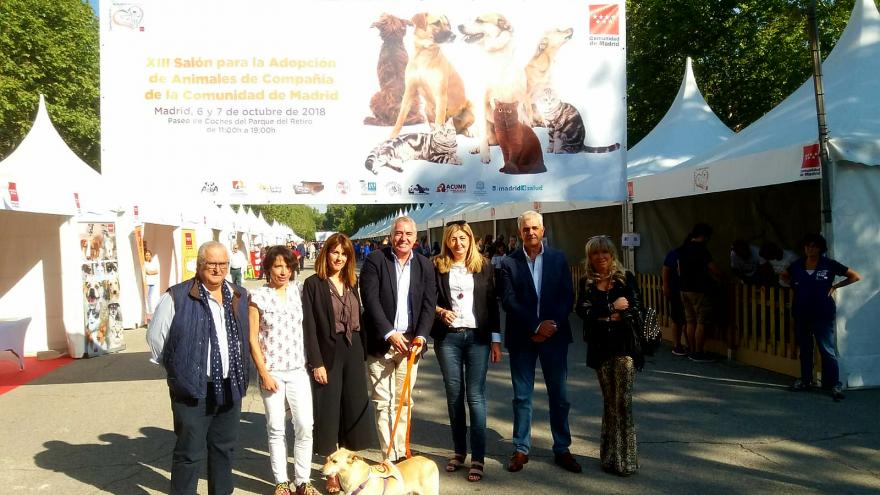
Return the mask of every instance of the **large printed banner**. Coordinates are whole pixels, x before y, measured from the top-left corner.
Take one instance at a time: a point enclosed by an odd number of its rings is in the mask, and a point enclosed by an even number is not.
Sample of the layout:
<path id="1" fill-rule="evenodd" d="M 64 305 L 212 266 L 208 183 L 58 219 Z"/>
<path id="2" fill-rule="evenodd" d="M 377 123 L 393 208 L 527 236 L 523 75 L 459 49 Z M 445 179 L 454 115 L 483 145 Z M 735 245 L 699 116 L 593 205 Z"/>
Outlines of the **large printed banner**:
<path id="1" fill-rule="evenodd" d="M 619 200 L 625 198 L 625 14 L 623 1 L 548 0 L 442 1 L 313 0 L 307 1 L 150 0 L 123 2 L 101 2 L 102 164 L 105 175 L 122 184 L 137 178 L 138 186 L 163 194 L 204 195 L 222 203 L 361 203 L 598 200 Z"/>

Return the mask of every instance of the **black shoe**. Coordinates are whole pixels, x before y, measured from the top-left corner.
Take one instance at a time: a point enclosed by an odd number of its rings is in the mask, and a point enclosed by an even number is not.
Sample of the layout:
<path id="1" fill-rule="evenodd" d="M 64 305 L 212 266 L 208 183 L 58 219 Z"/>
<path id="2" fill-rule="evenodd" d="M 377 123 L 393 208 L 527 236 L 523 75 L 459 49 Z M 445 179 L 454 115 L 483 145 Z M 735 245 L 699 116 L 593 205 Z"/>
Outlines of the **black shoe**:
<path id="1" fill-rule="evenodd" d="M 573 473 L 582 473 L 582 468 L 570 452 L 564 452 L 559 454 L 555 454 L 554 458 L 554 462 L 561 467 L 566 470 Z"/>
<path id="2" fill-rule="evenodd" d="M 831 395 L 832 399 L 836 402 L 838 402 L 844 399 L 845 397 L 843 393 L 842 392 L 842 388 L 840 385 L 836 385 L 832 387 L 831 391 Z"/>
<path id="3" fill-rule="evenodd" d="M 806 382 L 801 379 L 796 379 L 789 388 L 789 390 L 796 392 L 804 391 L 808 391 L 812 388 L 810 384 Z"/>
<path id="4" fill-rule="evenodd" d="M 700 352 L 695 352 L 690 355 L 689 358 L 691 361 L 704 363 L 713 362 L 716 360 L 706 353 Z"/>

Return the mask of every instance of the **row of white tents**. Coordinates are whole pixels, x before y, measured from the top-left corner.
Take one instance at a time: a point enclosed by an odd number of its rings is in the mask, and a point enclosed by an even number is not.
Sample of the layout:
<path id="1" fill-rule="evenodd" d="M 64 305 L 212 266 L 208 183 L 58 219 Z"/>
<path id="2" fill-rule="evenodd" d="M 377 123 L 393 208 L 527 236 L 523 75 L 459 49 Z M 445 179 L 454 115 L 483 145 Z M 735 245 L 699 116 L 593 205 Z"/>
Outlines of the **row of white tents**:
<path id="1" fill-rule="evenodd" d="M 515 235 L 514 218 L 527 209 L 540 209 L 552 243 L 565 251 L 573 262 L 581 258 L 585 238 L 603 232 L 618 237 L 628 230 L 641 233 L 641 246 L 635 250 L 635 269 L 657 273 L 667 250 L 679 244 L 695 221 L 708 221 L 717 229 L 712 249 L 716 259 L 725 260 L 729 244 L 736 238 L 770 240 L 793 249 L 802 235 L 822 229 L 819 180 L 815 151 L 819 135 L 812 77 L 766 115 L 738 133 L 733 133 L 714 114 L 700 93 L 688 60 L 680 90 L 666 115 L 648 135 L 626 153 L 631 200 L 629 204 L 592 204 L 582 203 L 490 205 L 433 205 L 408 212 L 432 240 L 438 240 L 445 221 L 467 219 L 478 235 L 495 234 Z M 857 0 L 847 27 L 823 64 L 825 107 L 830 140 L 831 184 L 833 227 L 824 233 L 830 241 L 831 255 L 863 274 L 863 281 L 840 292 L 837 337 L 845 381 L 851 387 L 880 385 L 880 336 L 875 327 L 880 318 L 880 259 L 874 253 L 880 246 L 880 28 L 880 17 L 873 0 Z M 374 238 L 389 234 L 393 217 L 362 228 L 354 238 Z"/>
<path id="2" fill-rule="evenodd" d="M 230 247 L 235 244 L 247 253 L 262 246 L 303 240 L 288 227 L 274 221 L 270 224 L 261 215 L 242 207 L 236 212 L 229 205 L 217 206 L 207 201 L 188 201 L 183 198 L 139 196 L 136 190 L 121 194 L 105 182 L 103 178 L 70 150 L 53 126 L 41 96 L 35 120 L 29 132 L 13 153 L 0 163 L 0 265 L 0 319 L 32 318 L 23 349 L 28 356 L 47 350 L 66 350 L 72 357 L 83 355 L 85 314 L 80 237 L 82 223 L 114 223 L 120 292 L 119 302 L 125 328 L 132 328 L 144 322 L 143 283 L 134 232 L 139 225 L 145 245 L 160 259 L 160 290 L 181 281 L 184 262 L 184 232 L 195 236 L 195 246 L 209 240 L 220 241 Z M 138 176 L 131 176 L 131 184 L 137 184 Z"/>

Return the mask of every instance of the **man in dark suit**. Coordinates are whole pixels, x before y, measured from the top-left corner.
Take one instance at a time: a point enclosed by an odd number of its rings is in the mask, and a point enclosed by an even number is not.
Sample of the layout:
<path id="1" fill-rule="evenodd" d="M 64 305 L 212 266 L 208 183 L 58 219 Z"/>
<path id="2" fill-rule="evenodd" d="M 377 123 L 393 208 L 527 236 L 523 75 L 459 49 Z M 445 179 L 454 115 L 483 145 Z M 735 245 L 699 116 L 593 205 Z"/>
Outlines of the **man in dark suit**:
<path id="1" fill-rule="evenodd" d="M 507 466 L 510 472 L 520 471 L 529 460 L 532 404 L 536 361 L 540 360 L 549 399 L 549 411 L 555 463 L 569 471 L 580 472 L 581 468 L 569 451 L 571 440 L 568 420 L 569 406 L 566 391 L 568 345 L 573 341 L 568 318 L 573 306 L 573 288 L 568 264 L 563 253 L 543 245 L 544 228 L 542 215 L 534 211 L 527 211 L 518 218 L 518 230 L 524 246 L 514 251 L 501 262 L 502 306 L 506 313 L 505 345 L 509 353 L 513 393 L 513 441 L 515 450 Z"/>
<path id="2" fill-rule="evenodd" d="M 368 355 L 368 368 L 373 402 L 376 408 L 377 429 L 383 456 L 388 452 L 388 448 L 406 373 L 407 359 L 411 352 L 423 350 L 435 318 L 436 290 L 433 266 L 427 258 L 413 250 L 416 239 L 416 224 L 412 218 L 403 216 L 396 219 L 391 232 L 391 246 L 372 253 L 365 259 L 361 272 L 360 284 L 364 311 L 363 321 Z M 386 457 L 394 462 L 405 457 L 405 442 L 409 412 L 412 405 L 411 399 L 401 412 L 400 419 L 393 441 L 394 448 Z M 413 367 L 410 379 L 410 390 L 414 387 L 418 364 L 418 358 Z"/>

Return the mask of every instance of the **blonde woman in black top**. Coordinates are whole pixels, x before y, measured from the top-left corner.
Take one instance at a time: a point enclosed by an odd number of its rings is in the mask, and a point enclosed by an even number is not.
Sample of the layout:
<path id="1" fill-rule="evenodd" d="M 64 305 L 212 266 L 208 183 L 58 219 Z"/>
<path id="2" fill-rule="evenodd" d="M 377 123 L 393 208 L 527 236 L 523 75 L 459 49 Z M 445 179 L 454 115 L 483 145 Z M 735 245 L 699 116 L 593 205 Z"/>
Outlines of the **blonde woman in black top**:
<path id="1" fill-rule="evenodd" d="M 600 452 L 602 470 L 624 476 L 637 472 L 639 466 L 636 445 L 636 434 L 632 410 L 632 393 L 635 371 L 643 366 L 643 357 L 638 347 L 633 344 L 633 333 L 628 321 L 641 309 L 634 278 L 631 273 L 625 273 L 617 258 L 615 246 L 607 235 L 590 238 L 586 244 L 586 271 L 580 282 L 576 312 L 583 320 L 584 336 L 587 343 L 587 366 L 596 370 L 603 397 L 603 411 Z"/>

